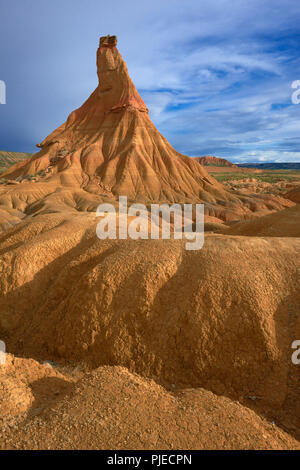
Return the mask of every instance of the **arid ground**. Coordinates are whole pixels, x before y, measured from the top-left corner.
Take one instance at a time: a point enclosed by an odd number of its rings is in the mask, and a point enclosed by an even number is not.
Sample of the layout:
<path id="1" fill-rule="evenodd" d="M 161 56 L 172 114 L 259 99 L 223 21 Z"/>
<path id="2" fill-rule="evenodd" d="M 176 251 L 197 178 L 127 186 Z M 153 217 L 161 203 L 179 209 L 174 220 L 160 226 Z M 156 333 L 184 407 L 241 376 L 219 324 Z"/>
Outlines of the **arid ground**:
<path id="1" fill-rule="evenodd" d="M 128 74 L 127 67 L 118 50 L 116 36 L 101 37 L 97 55 L 98 87 L 81 107 L 70 114 L 69 119 L 39 144 L 39 152 L 32 156 L 0 152 L 0 264 L 0 339 L 6 343 L 6 364 L 0 366 L 0 449 L 300 449 L 300 366 L 292 362 L 292 343 L 300 337 L 300 171 L 247 169 L 225 164 L 219 166 L 179 154 L 159 132 L 150 119 L 147 108 Z M 205 204 L 205 243 L 201 250 L 186 251 L 185 241 L 177 239 L 99 239 L 96 234 L 98 204 L 106 203 L 116 207 L 119 195 L 127 195 L 129 203 Z"/>

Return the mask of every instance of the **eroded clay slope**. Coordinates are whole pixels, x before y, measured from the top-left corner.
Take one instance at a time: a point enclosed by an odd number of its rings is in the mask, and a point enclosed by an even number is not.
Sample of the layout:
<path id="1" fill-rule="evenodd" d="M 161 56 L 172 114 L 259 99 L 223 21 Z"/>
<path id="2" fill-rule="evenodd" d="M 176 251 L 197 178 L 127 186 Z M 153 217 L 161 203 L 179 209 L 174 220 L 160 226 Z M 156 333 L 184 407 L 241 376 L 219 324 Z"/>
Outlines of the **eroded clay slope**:
<path id="1" fill-rule="evenodd" d="M 120 367 L 101 367 L 85 377 L 76 384 L 72 393 L 64 398 L 60 403 L 49 410 L 45 410 L 33 419 L 29 418 L 17 431 L 5 433 L 0 447 L 8 449 L 170 449 L 299 449 L 299 443 L 275 425 L 268 422 L 247 408 L 224 397 L 218 397 L 202 388 L 170 393 L 153 381 L 146 380 Z"/>
<path id="2" fill-rule="evenodd" d="M 149 117 L 147 108 L 128 74 L 127 67 L 116 46 L 116 38 L 111 41 L 107 38 L 101 38 L 97 54 L 97 64 L 99 83 L 98 87 L 81 107 L 70 114 L 68 120 L 45 139 L 39 146 L 42 150 L 28 161 L 8 170 L 4 176 L 11 178 L 47 171 L 51 181 L 76 187 L 83 187 L 86 191 L 98 194 L 105 193 L 117 195 L 126 195 L 133 200 L 161 201 L 205 200 L 215 202 L 218 198 L 234 202 L 235 198 L 225 191 L 196 161 L 176 152 L 168 142 L 157 130 Z"/>
<path id="3" fill-rule="evenodd" d="M 31 222 L 24 222 L 2 236 L 0 242 L 1 295 L 0 302 L 1 315 L 0 319 L 1 337 L 6 338 L 9 351 L 44 359 L 55 358 L 74 361 L 85 361 L 93 367 L 108 364 L 122 365 L 165 384 L 175 383 L 184 386 L 200 386 L 236 397 L 255 394 L 272 406 L 281 406 L 286 398 L 291 359 L 291 344 L 296 335 L 295 326 L 291 321 L 291 309 L 297 317 L 299 313 L 300 238 L 285 239 L 207 235 L 203 249 L 199 251 L 187 251 L 182 240 L 101 241 L 95 236 L 96 219 L 86 213 L 70 219 L 61 214 L 37 217 Z"/>
<path id="4" fill-rule="evenodd" d="M 129 76 L 126 64 L 116 46 L 116 37 L 101 37 L 97 55 L 97 70 L 99 83 L 96 89 L 84 104 L 78 109 L 72 112 L 66 122 L 48 136 L 39 146 L 41 150 L 29 159 L 23 161 L 12 167 L 0 177 L 9 179 L 9 185 L 0 185 L 0 229 L 5 230 L 37 211 L 45 213 L 78 210 L 94 210 L 101 201 L 117 200 L 119 195 L 125 195 L 132 201 L 149 202 L 204 202 L 206 215 L 220 219 L 225 222 L 246 219 L 255 215 L 261 215 L 293 205 L 289 200 L 273 196 L 252 195 L 247 197 L 228 191 L 210 175 L 195 159 L 179 154 L 159 132 L 150 119 L 147 108 Z"/>

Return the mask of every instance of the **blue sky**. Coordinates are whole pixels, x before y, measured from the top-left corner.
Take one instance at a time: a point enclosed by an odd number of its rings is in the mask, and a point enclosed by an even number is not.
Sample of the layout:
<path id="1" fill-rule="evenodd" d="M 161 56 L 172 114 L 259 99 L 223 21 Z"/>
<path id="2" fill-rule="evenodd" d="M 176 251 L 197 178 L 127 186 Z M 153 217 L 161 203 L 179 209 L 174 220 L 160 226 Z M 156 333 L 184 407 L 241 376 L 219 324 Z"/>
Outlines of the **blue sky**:
<path id="1" fill-rule="evenodd" d="M 71 111 L 81 105 L 97 86 L 96 63 L 96 51 L 100 35 L 117 34 L 120 51 L 127 63 L 130 75 L 149 108 L 151 117 L 158 128 L 178 151 L 193 156 L 209 154 L 227 158 L 235 162 L 280 161 L 300 161 L 300 106 L 291 103 L 292 82 L 300 79 L 300 3 L 295 0 L 154 0 L 115 0 L 111 2 L 98 0 L 0 0 L 0 80 L 5 81 L 7 89 L 6 104 L 0 106 L 0 150 L 36 152 L 35 144 L 42 141 L 51 131 L 65 121 Z"/>

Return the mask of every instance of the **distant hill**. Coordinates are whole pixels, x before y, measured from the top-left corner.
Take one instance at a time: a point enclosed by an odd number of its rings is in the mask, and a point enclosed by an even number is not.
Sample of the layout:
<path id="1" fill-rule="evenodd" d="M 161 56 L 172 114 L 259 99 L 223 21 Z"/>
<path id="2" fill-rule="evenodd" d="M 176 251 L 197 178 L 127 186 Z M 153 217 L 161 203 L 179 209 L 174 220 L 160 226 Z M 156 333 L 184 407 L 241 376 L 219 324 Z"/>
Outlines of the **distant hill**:
<path id="1" fill-rule="evenodd" d="M 15 164 L 25 159 L 29 158 L 32 154 L 32 153 L 9 152 L 5 151 L 0 151 L 0 173 L 4 172 L 5 171 L 10 167 Z"/>
<path id="2" fill-rule="evenodd" d="M 238 166 L 225 159 L 213 156 L 206 155 L 208 156 L 197 157 L 195 158 L 201 165 L 206 166 L 230 167 L 235 168 Z"/>
<path id="3" fill-rule="evenodd" d="M 279 163 L 269 162 L 267 163 L 249 163 L 239 164 L 236 166 L 243 168 L 268 169 L 273 170 L 300 170 L 300 162 L 291 162 Z"/>

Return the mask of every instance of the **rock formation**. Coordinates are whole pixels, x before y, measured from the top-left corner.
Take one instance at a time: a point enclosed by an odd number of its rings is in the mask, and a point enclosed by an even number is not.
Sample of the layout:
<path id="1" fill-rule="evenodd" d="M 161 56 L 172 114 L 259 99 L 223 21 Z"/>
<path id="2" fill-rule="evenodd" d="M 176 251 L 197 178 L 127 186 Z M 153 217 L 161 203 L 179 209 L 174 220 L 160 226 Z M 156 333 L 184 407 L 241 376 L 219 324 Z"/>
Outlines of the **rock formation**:
<path id="1" fill-rule="evenodd" d="M 204 248 L 198 252 L 187 252 L 181 240 L 99 240 L 95 235 L 96 218 L 92 213 L 39 215 L 23 222 L 0 236 L 0 337 L 5 339 L 8 351 L 18 356 L 63 364 L 84 364 L 91 369 L 107 365 L 123 366 L 133 372 L 152 379 L 166 389 L 202 388 L 240 402 L 242 406 L 237 412 L 244 416 L 243 406 L 250 407 L 254 396 L 257 413 L 261 410 L 280 426 L 289 426 L 299 433 L 299 370 L 291 363 L 291 343 L 298 337 L 300 297 L 299 288 L 300 239 L 295 237 L 265 238 L 206 234 Z M 192 407 L 201 409 L 205 396 L 199 392 Z M 194 445 L 201 446 L 201 433 L 193 432 Z M 242 437 L 243 431 L 239 429 L 240 447 L 250 445 Z M 236 441 L 228 438 L 227 445 L 234 447 Z M 31 399 L 27 389 L 23 391 L 29 404 Z M 77 439 L 88 439 L 88 435 L 77 434 Z M 175 446 L 180 445 L 174 436 L 170 440 Z M 113 407 L 119 401 L 112 396 Z M 4 377 L 4 387 L 10 389 Z M 251 445 L 267 446 L 266 442 L 258 444 Z M 221 430 L 228 425 L 221 422 Z M 33 445 L 29 438 L 27 445 Z"/>
<path id="2" fill-rule="evenodd" d="M 34 156 L 10 168 L 3 176 L 0 193 L 0 339 L 5 341 L 9 354 L 7 364 L 0 374 L 0 448 L 122 448 L 186 448 L 299 449 L 299 372 L 291 360 L 291 345 L 300 333 L 300 298 L 299 283 L 300 245 L 298 192 L 289 199 L 279 196 L 284 188 L 278 187 L 278 195 L 245 193 L 238 186 L 227 189 L 216 181 L 197 160 L 178 154 L 157 130 L 149 117 L 147 108 L 128 75 L 126 65 L 117 49 L 115 36 L 101 37 L 97 57 L 99 84 L 88 100 L 38 146 L 42 149 Z M 96 208 L 102 201 L 117 202 L 118 195 L 125 195 L 136 202 L 204 202 L 209 222 L 219 233 L 206 233 L 204 247 L 198 251 L 186 251 L 184 240 L 99 240 L 96 235 Z M 240 220 L 258 216 L 267 216 L 244 222 Z"/>
<path id="3" fill-rule="evenodd" d="M 42 410 L 39 415 L 32 417 L 21 430 L 0 429 L 0 449 L 67 449 L 72 450 L 85 449 L 119 449 L 123 450 L 134 449 L 224 449 L 247 449 L 300 450 L 299 442 L 275 425 L 271 425 L 251 410 L 227 398 L 217 396 L 205 389 L 191 389 L 183 391 L 168 391 L 151 380 L 144 379 L 121 367 L 113 367 L 105 366 L 85 375 L 59 403 L 48 405 L 50 409 Z M 52 378 L 44 379 L 44 385 L 53 383 L 59 386 Z M 34 382 L 34 389 L 38 389 L 38 382 Z"/>
<path id="4" fill-rule="evenodd" d="M 196 161 L 175 151 L 165 138 L 159 133 L 149 117 L 147 107 L 137 91 L 128 73 L 126 64 L 116 46 L 117 40 L 115 36 L 100 37 L 100 43 L 97 53 L 97 72 L 99 80 L 98 87 L 80 108 L 72 112 L 66 122 L 53 132 L 39 146 L 42 150 L 22 165 L 11 168 L 5 176 L 12 178 L 45 170 L 53 166 L 53 178 L 59 179 L 64 184 L 79 186 L 92 193 L 101 194 L 104 186 L 113 196 L 126 195 L 131 199 L 149 201 L 179 201 L 205 200 L 214 202 L 218 199 L 234 201 L 235 198 L 225 191 Z"/>
<path id="5" fill-rule="evenodd" d="M 223 158 L 212 156 L 206 155 L 208 156 L 197 157 L 195 158 L 201 165 L 206 166 L 216 166 L 225 167 L 238 168 L 238 166 Z"/>
<path id="6" fill-rule="evenodd" d="M 26 153 L 14 152 L 0 151 L 0 174 L 5 171 L 7 171 L 9 167 L 16 164 L 21 161 L 24 161 L 24 159 L 28 158 L 33 154 Z"/>
<path id="7" fill-rule="evenodd" d="M 283 196 L 290 200 L 298 204 L 300 204 L 300 185 L 295 188 L 294 188 L 290 191 Z"/>
<path id="8" fill-rule="evenodd" d="M 117 40 L 116 36 L 100 37 L 100 43 L 97 53 L 97 69 L 99 84 L 87 101 L 78 109 L 72 112 L 65 123 L 53 132 L 39 145 L 40 152 L 10 168 L 2 176 L 11 182 L 22 182 L 22 185 L 10 188 L 0 186 L 0 210 L 3 214 L 3 223 L 0 228 L 5 229 L 15 224 L 26 216 L 61 211 L 94 211 L 103 199 L 115 203 L 120 195 L 126 195 L 130 200 L 148 203 L 153 202 L 172 202 L 187 203 L 204 202 L 206 216 L 219 221 L 241 220 L 256 215 L 263 215 L 272 210 L 279 210 L 294 204 L 290 201 L 270 196 L 267 201 L 259 196 L 245 198 L 228 191 L 211 176 L 197 160 L 178 153 L 159 132 L 150 119 L 147 107 L 137 91 L 128 73 L 126 64 L 116 46 Z"/>

